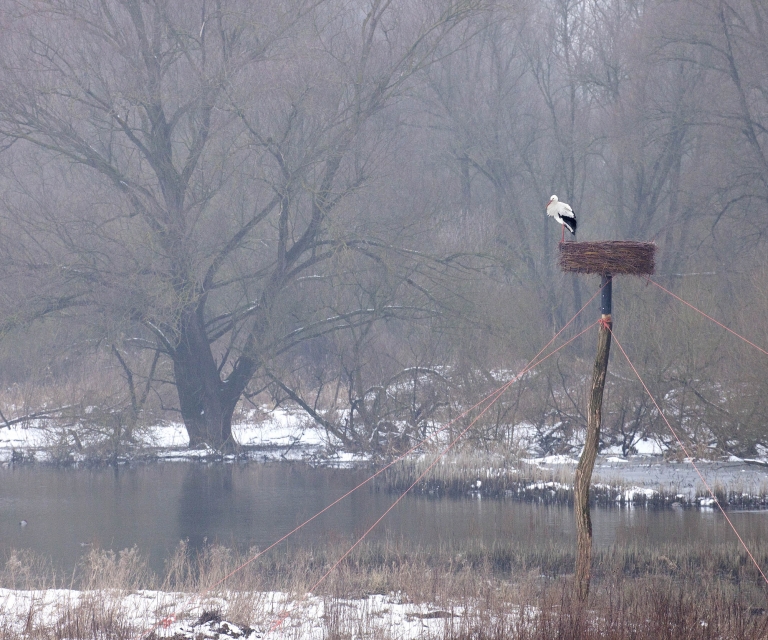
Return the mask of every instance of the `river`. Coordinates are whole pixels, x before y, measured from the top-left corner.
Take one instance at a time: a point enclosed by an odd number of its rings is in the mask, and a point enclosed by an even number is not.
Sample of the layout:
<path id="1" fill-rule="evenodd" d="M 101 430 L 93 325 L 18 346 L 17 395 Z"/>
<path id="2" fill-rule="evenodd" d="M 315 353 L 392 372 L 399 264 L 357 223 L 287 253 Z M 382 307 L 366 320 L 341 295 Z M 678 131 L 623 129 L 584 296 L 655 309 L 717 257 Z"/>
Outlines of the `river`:
<path id="1" fill-rule="evenodd" d="M 79 558 L 94 546 L 117 550 L 135 546 L 148 556 L 151 567 L 161 573 L 164 559 L 184 539 L 194 549 L 213 541 L 244 550 L 271 544 L 369 477 L 366 470 L 315 468 L 296 463 L 255 463 L 239 464 L 159 463 L 103 468 L 58 468 L 41 465 L 17 465 L 0 468 L 0 546 L 4 558 L 10 549 L 28 549 L 51 560 L 57 569 L 70 574 Z M 474 495 L 453 499 L 408 495 L 392 511 L 369 536 L 376 541 L 387 536 L 423 545 L 511 539 L 520 542 L 572 545 L 575 533 L 571 508 L 561 505 L 544 506 L 507 499 L 489 499 Z M 595 545 L 629 544 L 655 546 L 666 542 L 737 541 L 721 514 L 711 509 L 654 509 L 617 507 L 592 509 Z M 328 541 L 346 541 L 362 535 L 397 499 L 373 480 L 327 511 L 291 538 L 292 545 L 316 545 Z M 728 513 L 746 541 L 765 538 L 768 531 L 768 512 L 733 512 Z"/>

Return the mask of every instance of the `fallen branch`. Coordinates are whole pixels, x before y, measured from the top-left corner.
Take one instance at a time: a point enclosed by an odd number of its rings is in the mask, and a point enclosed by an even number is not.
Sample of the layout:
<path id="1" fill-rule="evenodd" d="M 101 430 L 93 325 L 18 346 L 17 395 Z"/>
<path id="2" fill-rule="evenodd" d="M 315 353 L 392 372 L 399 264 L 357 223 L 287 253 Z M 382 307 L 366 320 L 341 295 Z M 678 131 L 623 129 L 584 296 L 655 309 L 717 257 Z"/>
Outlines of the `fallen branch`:
<path id="1" fill-rule="evenodd" d="M 44 411 L 35 412 L 8 420 L 0 410 L 0 417 L 4 424 L 0 428 L 9 428 L 16 424 L 26 422 L 26 421 L 50 419 L 58 416 L 62 412 L 73 407 L 75 405 L 69 405 Z"/>

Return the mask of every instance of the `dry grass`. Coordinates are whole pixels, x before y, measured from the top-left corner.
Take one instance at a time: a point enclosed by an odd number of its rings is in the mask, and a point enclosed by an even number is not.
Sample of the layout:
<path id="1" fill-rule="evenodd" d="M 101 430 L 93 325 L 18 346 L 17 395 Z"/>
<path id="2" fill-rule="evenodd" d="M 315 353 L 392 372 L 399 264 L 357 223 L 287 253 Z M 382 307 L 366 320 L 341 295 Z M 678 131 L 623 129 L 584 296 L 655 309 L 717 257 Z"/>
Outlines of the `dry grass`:
<path id="1" fill-rule="evenodd" d="M 524 454 L 511 453 L 499 447 L 496 451 L 485 452 L 473 450 L 444 456 L 422 479 L 418 479 L 434 461 L 434 455 L 407 458 L 390 466 L 380 477 L 380 487 L 395 494 L 403 493 L 413 485 L 412 493 L 436 497 L 459 497 L 478 493 L 485 497 L 504 497 L 544 504 L 573 504 L 573 481 L 575 465 L 556 465 L 548 469 L 528 462 Z M 759 509 L 768 507 L 768 483 L 746 484 L 736 482 L 731 485 L 714 484 L 713 490 L 720 504 L 733 508 Z M 627 505 L 626 491 L 635 485 L 614 477 L 601 477 L 595 473 L 590 494 L 590 503 L 609 507 Z M 628 500 L 636 506 L 666 507 L 676 502 L 694 505 L 699 498 L 708 498 L 710 494 L 700 489 L 692 500 L 680 496 L 679 486 L 659 484 L 653 487 L 655 493 L 649 496 L 642 492 L 634 492 Z"/>
<path id="2" fill-rule="evenodd" d="M 597 549 L 592 593 L 586 611 L 572 597 L 572 551 L 551 545 L 517 544 L 514 540 L 488 546 L 478 543 L 427 549 L 392 541 L 360 545 L 314 592 L 325 601 L 325 637 L 347 637 L 348 629 L 376 629 L 363 603 L 373 594 L 390 594 L 400 602 L 425 603 L 445 616 L 442 637 L 454 639 L 493 639 L 548 640 L 552 638 L 638 640 L 738 638 L 748 640 L 767 637 L 766 591 L 759 583 L 752 568 L 733 545 L 690 547 L 677 543 L 650 550 L 628 547 Z M 260 557 L 221 583 L 223 577 L 252 557 L 252 552 L 242 555 L 219 545 L 192 554 L 183 543 L 168 560 L 164 577 L 153 576 L 136 549 L 117 553 L 93 550 L 69 584 L 87 593 L 76 600 L 61 599 L 47 626 L 40 623 L 41 598 L 30 602 L 24 633 L 20 635 L 0 603 L 0 639 L 33 638 L 139 638 L 147 629 L 138 629 L 119 601 L 139 589 L 159 588 L 167 592 L 199 593 L 210 616 L 219 613 L 238 625 L 267 628 L 277 615 L 270 592 L 279 591 L 299 600 L 348 548 L 341 542 L 329 547 L 280 550 Z M 43 562 L 13 553 L 0 576 L 2 586 L 21 590 L 59 585 Z M 768 562 L 768 543 L 754 549 L 759 562 Z M 184 609 L 167 606 L 157 615 L 185 615 Z M 362 637 L 384 640 L 392 635 L 376 632 Z M 200 615 L 187 611 L 187 618 Z"/>
<path id="3" fill-rule="evenodd" d="M 606 241 L 604 242 L 568 242 L 560 244 L 559 263 L 561 269 L 568 272 L 618 275 L 622 274 L 637 275 L 645 274 L 649 275 L 654 273 L 656 244 L 626 241 Z"/>

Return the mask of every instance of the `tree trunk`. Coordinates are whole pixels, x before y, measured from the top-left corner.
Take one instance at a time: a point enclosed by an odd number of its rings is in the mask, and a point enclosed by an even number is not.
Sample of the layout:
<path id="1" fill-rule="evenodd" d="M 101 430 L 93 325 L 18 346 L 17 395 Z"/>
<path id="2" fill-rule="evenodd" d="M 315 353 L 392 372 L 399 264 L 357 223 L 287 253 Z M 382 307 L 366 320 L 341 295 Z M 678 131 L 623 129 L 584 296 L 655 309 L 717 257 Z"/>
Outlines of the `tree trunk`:
<path id="1" fill-rule="evenodd" d="M 575 472 L 574 493 L 574 507 L 577 532 L 576 584 L 578 601 L 586 602 L 589 592 L 591 569 L 592 532 L 589 501 L 589 492 L 592 474 L 599 446 L 602 406 L 602 402 L 611 342 L 611 313 L 603 313 L 598 333 L 597 354 L 594 367 L 588 411 L 587 431 L 584 448 Z M 603 291 L 605 300 L 606 289 L 608 289 L 608 308 L 610 312 L 610 276 L 606 282 L 604 277 Z"/>
<path id="2" fill-rule="evenodd" d="M 206 335 L 200 314 L 196 311 L 184 312 L 181 322 L 181 338 L 172 355 L 175 379 L 183 422 L 187 430 L 190 448 L 199 448 L 206 445 L 216 450 L 230 452 L 234 450 L 235 444 L 231 430 L 232 415 L 242 392 L 241 385 L 232 380 L 222 381 Z"/>

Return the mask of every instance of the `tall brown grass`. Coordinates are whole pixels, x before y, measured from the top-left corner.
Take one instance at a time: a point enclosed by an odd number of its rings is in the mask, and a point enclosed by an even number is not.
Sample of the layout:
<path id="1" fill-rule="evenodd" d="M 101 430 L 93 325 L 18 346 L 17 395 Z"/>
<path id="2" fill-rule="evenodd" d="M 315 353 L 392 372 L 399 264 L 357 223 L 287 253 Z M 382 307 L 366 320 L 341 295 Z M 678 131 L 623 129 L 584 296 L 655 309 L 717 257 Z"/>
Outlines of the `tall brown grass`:
<path id="1" fill-rule="evenodd" d="M 478 492 L 487 497 L 508 497 L 545 504 L 573 504 L 573 465 L 556 465 L 548 469 L 528 461 L 527 455 L 500 449 L 487 452 L 473 450 L 446 456 L 433 466 L 434 455 L 407 458 L 394 464 L 381 475 L 380 486 L 394 493 L 410 492 L 443 497 L 456 497 Z M 756 509 L 768 507 L 768 483 L 748 483 L 733 482 L 727 486 L 715 484 L 713 489 L 719 503 L 732 507 Z M 601 477 L 595 474 L 590 492 L 590 502 L 606 506 L 626 505 L 625 491 L 632 487 L 619 477 Z M 655 492 L 651 497 L 642 492 L 635 492 L 629 501 L 634 505 L 661 506 L 690 501 L 681 495 L 678 486 L 660 484 L 652 488 Z M 700 486 L 694 500 L 711 496 Z"/>
<path id="2" fill-rule="evenodd" d="M 578 639 L 641 640 L 738 638 L 748 640 L 768 637 L 767 591 L 745 555 L 732 544 L 704 545 L 667 544 L 651 550 L 627 545 L 596 549 L 592 592 L 586 609 L 574 600 L 572 580 L 573 552 L 551 544 L 475 543 L 422 547 L 394 539 L 360 545 L 313 592 L 325 602 L 324 631 L 326 637 L 349 638 L 350 628 L 365 631 L 361 637 L 384 640 L 391 637 L 377 626 L 364 602 L 374 594 L 388 595 L 394 601 L 426 605 L 424 617 L 442 618 L 442 637 L 453 639 Z M 137 638 L 150 632 L 152 627 L 141 627 L 120 602 L 141 589 L 157 589 L 177 596 L 157 603 L 155 619 L 173 614 L 194 622 L 203 610 L 242 626 L 265 629 L 276 619 L 281 606 L 273 592 L 285 593 L 288 601 L 299 602 L 348 548 L 344 540 L 327 546 L 310 548 L 289 548 L 255 557 L 255 549 L 242 553 L 216 544 L 194 552 L 182 543 L 168 559 L 163 577 L 153 574 L 136 548 L 119 552 L 92 550 L 72 576 L 56 576 L 49 564 L 28 554 L 10 553 L 0 574 L 0 587 L 24 590 L 67 586 L 80 590 L 79 598 L 61 597 L 53 615 L 42 616 L 42 595 L 30 599 L 26 611 L 11 611 L 0 598 L 0 640 L 23 638 L 85 639 L 90 638 Z M 768 565 L 768 542 L 752 549 L 759 563 Z"/>

